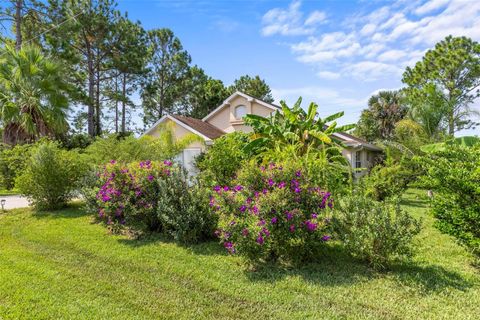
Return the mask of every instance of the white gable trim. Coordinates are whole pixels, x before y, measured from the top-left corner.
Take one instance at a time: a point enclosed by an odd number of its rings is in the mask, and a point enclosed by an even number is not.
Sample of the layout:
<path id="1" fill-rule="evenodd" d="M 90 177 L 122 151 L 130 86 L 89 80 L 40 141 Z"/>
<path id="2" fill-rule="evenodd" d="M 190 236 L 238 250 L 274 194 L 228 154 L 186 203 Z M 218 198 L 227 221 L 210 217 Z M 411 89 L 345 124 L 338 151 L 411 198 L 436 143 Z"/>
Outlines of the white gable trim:
<path id="1" fill-rule="evenodd" d="M 345 140 L 344 144 L 350 147 L 356 148 L 356 147 L 360 146 L 367 149 L 375 151 L 381 151 L 382 149 L 375 145 L 368 143 L 360 142 L 342 134 L 343 133 L 337 132 L 336 132 L 332 134 L 332 136 Z"/>
<path id="2" fill-rule="evenodd" d="M 331 135 L 334 136 L 335 136 L 341 139 L 348 141 L 353 141 L 357 142 L 356 141 L 351 139 L 350 137 L 345 136 L 338 132 L 336 132 Z"/>
<path id="3" fill-rule="evenodd" d="M 219 106 L 202 119 L 202 121 L 206 121 L 225 107 L 230 105 L 230 101 L 236 97 L 239 96 L 243 97 L 248 100 L 247 101 L 251 102 L 255 102 L 266 107 L 271 109 L 275 111 L 280 109 L 279 108 L 273 105 L 258 99 L 246 94 L 239 91 L 237 91 L 231 95 Z"/>
<path id="4" fill-rule="evenodd" d="M 167 114 L 160 119 L 151 127 L 145 132 L 140 136 L 142 137 L 152 132 L 155 128 L 167 119 L 168 119 L 179 125 L 184 128 L 201 137 L 206 141 L 211 141 L 211 139 L 184 123 L 173 117 Z"/>

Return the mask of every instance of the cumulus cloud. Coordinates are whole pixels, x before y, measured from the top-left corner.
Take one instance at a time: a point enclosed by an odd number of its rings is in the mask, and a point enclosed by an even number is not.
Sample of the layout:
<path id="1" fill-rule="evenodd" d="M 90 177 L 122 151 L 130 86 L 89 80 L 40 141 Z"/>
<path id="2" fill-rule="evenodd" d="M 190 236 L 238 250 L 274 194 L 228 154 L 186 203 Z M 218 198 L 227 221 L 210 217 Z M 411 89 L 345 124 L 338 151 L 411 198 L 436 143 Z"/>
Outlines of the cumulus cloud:
<path id="1" fill-rule="evenodd" d="M 313 11 L 308 17 L 305 21 L 304 25 L 308 26 L 321 24 L 325 22 L 326 22 L 327 16 L 325 12 L 321 11 Z"/>
<path id="2" fill-rule="evenodd" d="M 379 8 L 365 15 L 356 13 L 335 26 L 339 29 L 333 32 L 320 33 L 313 27 L 314 23 L 325 23 L 327 14 L 320 11 L 312 11 L 304 21 L 299 1 L 293 1 L 287 9 L 273 9 L 265 14 L 263 34 L 268 35 L 274 34 L 289 35 L 305 35 L 305 39 L 289 44 L 298 61 L 312 65 L 318 69 L 317 76 L 326 79 L 336 79 L 342 75 L 350 75 L 363 81 L 370 81 L 398 77 L 406 66 L 410 66 L 420 59 L 426 50 L 449 35 L 470 37 L 478 41 L 480 40 L 480 1 L 456 0 L 415 1 L 398 1 Z M 324 71 L 327 65 L 329 71 Z"/>
<path id="3" fill-rule="evenodd" d="M 396 66 L 396 65 L 373 61 L 362 61 L 347 65 L 344 69 L 344 73 L 352 76 L 358 80 L 365 81 L 375 81 L 383 78 L 387 75 L 392 76 L 399 76 L 402 74 L 403 68 Z"/>
<path id="4" fill-rule="evenodd" d="M 292 45 L 291 47 L 293 51 L 299 54 L 299 61 L 310 63 L 323 63 L 341 58 L 349 57 L 355 55 L 357 50 L 361 48 L 360 44 L 356 40 L 353 34 L 346 34 L 342 32 L 326 33 L 319 37 L 310 37 L 305 41 Z"/>
<path id="5" fill-rule="evenodd" d="M 448 4 L 449 0 L 428 0 L 422 5 L 414 10 L 415 14 L 420 15 L 422 15 L 438 9 Z"/>
<path id="6" fill-rule="evenodd" d="M 316 26 L 325 22 L 327 18 L 326 12 L 316 10 L 310 13 L 305 20 L 304 15 L 300 9 L 301 5 L 301 1 L 295 0 L 286 9 L 276 8 L 269 10 L 262 18 L 262 24 L 263 26 L 261 32 L 263 36 L 271 36 L 277 34 L 285 36 L 294 36 L 311 34 L 316 30 Z"/>

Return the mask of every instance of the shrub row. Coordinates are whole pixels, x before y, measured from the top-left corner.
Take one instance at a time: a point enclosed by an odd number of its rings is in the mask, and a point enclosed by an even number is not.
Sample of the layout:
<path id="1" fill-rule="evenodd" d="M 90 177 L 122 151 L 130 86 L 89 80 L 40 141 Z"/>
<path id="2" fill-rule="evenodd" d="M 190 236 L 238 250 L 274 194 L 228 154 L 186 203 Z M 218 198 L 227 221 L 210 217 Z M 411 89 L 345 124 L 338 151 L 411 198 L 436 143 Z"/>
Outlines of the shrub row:
<path id="1" fill-rule="evenodd" d="M 307 156 L 275 164 L 260 165 L 255 161 L 249 161 L 237 152 L 228 164 L 221 161 L 221 153 L 206 154 L 203 159 L 202 181 L 190 182 L 185 171 L 168 161 L 138 161 L 123 163 L 112 161 L 101 167 L 89 166 L 90 155 L 62 149 L 55 142 L 42 142 L 29 148 L 30 156 L 24 165 L 24 170 L 16 178 L 16 184 L 37 208 L 48 209 L 63 207 L 80 189 L 89 211 L 95 213 L 99 219 L 115 232 L 126 229 L 141 233 L 156 232 L 178 241 L 190 243 L 208 239 L 216 233 L 228 253 L 244 255 L 252 263 L 275 260 L 299 262 L 321 256 L 323 248 L 332 240 L 342 244 L 352 255 L 367 261 L 376 268 L 383 268 L 394 258 L 408 254 L 412 238 L 418 231 L 418 223 L 399 208 L 398 204 L 388 201 L 382 203 L 371 200 L 369 192 L 361 188 L 349 196 L 347 181 L 342 182 L 341 175 L 332 175 L 327 171 L 335 169 L 326 165 L 316 166 L 318 159 Z M 237 135 L 230 140 L 226 139 L 220 150 L 244 143 L 243 136 Z M 220 181 L 225 183 L 218 183 L 212 190 L 211 185 Z"/>
<path id="2" fill-rule="evenodd" d="M 109 226 L 114 232 L 127 227 L 139 232 L 162 232 L 173 239 L 184 242 L 194 242 L 206 239 L 212 236 L 216 223 L 216 216 L 208 209 L 208 196 L 204 196 L 202 191 L 197 185 L 189 185 L 186 173 L 180 168 L 172 165 L 170 161 L 166 160 L 162 162 L 150 161 L 135 162 L 125 165 L 112 160 L 99 171 L 93 185 L 89 188 L 84 188 L 83 193 L 91 209 L 94 208 L 98 214 L 98 218 Z"/>
<path id="3" fill-rule="evenodd" d="M 234 184 L 230 186 L 216 186 L 209 203 L 213 210 L 219 214 L 220 220 L 217 236 L 228 252 L 232 254 L 238 253 L 246 256 L 250 262 L 255 262 L 282 259 L 297 262 L 320 256 L 325 243 L 331 240 L 335 240 L 342 244 L 350 254 L 368 262 L 374 268 L 383 269 L 394 259 L 410 255 L 412 239 L 420 230 L 420 223 L 401 209 L 397 200 L 381 202 L 373 201 L 361 184 L 351 195 L 343 195 L 338 199 L 322 186 L 313 184 L 305 172 L 291 164 L 260 166 L 249 164 L 240 170 Z"/>

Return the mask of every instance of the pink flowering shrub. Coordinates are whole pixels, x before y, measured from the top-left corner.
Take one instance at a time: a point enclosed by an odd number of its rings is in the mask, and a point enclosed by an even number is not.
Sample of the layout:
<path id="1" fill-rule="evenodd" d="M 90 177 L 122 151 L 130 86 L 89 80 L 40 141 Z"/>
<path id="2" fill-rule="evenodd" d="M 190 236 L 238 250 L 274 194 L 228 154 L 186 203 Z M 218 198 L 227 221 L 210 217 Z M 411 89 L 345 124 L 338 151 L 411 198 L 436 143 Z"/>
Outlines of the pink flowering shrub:
<path id="1" fill-rule="evenodd" d="M 216 233 L 223 245 L 229 253 L 238 253 L 244 255 L 252 261 L 275 260 L 279 258 L 291 260 L 302 260 L 310 258 L 320 249 L 322 243 L 330 240 L 329 229 L 329 212 L 333 205 L 333 198 L 329 192 L 318 187 L 311 185 L 303 174 L 301 169 L 272 164 L 266 167 L 260 167 L 251 164 L 239 171 L 237 179 L 234 186 L 215 186 L 214 194 L 210 199 L 210 205 L 214 211 L 218 212 L 220 217 L 219 228 Z"/>
<path id="2" fill-rule="evenodd" d="M 98 217 L 113 229 L 117 229 L 123 225 L 129 225 L 144 230 L 154 231 L 159 230 L 160 226 L 157 216 L 158 179 L 162 179 L 172 174 L 172 164 L 170 161 L 158 162 L 148 161 L 138 162 L 134 162 L 127 165 L 120 164 L 112 160 L 101 171 L 97 173 L 97 184 L 95 200 L 98 210 Z"/>

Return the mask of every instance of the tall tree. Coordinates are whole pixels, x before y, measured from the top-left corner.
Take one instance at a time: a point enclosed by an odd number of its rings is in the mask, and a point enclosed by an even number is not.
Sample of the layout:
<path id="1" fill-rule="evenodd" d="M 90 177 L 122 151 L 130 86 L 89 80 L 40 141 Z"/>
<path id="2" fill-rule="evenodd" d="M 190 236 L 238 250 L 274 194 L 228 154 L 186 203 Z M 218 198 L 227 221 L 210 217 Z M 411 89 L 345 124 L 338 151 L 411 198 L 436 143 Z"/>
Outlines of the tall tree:
<path id="1" fill-rule="evenodd" d="M 79 101 L 87 106 L 87 117 L 88 133 L 91 137 L 101 134 L 102 104 L 107 84 L 112 78 L 111 71 L 113 67 L 112 56 L 118 42 L 117 26 L 121 18 L 120 13 L 115 9 L 116 5 L 115 0 L 49 0 L 47 8 L 51 26 L 55 26 L 47 35 L 47 42 L 52 53 L 67 61 L 71 69 L 69 73 L 77 88 Z"/>
<path id="2" fill-rule="evenodd" d="M 372 96 L 368 101 L 368 109 L 362 111 L 362 114 L 356 128 L 355 133 L 361 137 L 367 139 L 368 141 L 391 139 L 393 136 L 396 123 L 404 118 L 408 110 L 404 103 L 402 93 L 399 91 L 380 91 L 379 93 Z"/>
<path id="3" fill-rule="evenodd" d="M 42 13 L 38 4 L 38 1 L 16 0 L 8 0 L 0 5 L 0 23 L 5 30 L 8 30 L 8 26 L 11 26 L 14 36 L 13 42 L 16 50 L 20 50 L 25 40 L 30 44 L 36 39 L 40 32 L 39 22 L 42 18 Z M 6 39 L 8 43 L 9 39 Z M 33 44 L 39 44 L 37 42 Z"/>
<path id="4" fill-rule="evenodd" d="M 222 81 L 214 79 L 206 75 L 202 69 L 196 66 L 195 66 L 190 69 L 189 84 L 189 88 L 185 103 L 186 106 L 185 111 L 188 116 L 201 119 L 222 103 L 229 95 L 226 87 L 224 86 Z"/>
<path id="5" fill-rule="evenodd" d="M 142 101 L 144 112 L 144 124 L 151 124 L 158 120 L 167 112 L 175 112 L 177 107 L 182 104 L 182 101 L 187 93 L 191 58 L 187 51 L 183 49 L 181 42 L 170 29 L 156 29 L 148 31 L 149 64 L 148 62 L 149 72 L 142 86 L 141 93 Z"/>
<path id="6" fill-rule="evenodd" d="M 4 125 L 3 142 L 13 144 L 32 141 L 44 136 L 53 136 L 64 133 L 69 128 L 66 119 L 66 112 L 68 108 L 68 95 L 70 90 L 68 85 L 64 80 L 61 66 L 43 55 L 40 49 L 34 47 L 24 46 L 18 51 L 8 46 L 1 51 L 0 66 L 0 119 Z"/>
<path id="7" fill-rule="evenodd" d="M 480 96 L 479 86 L 480 84 L 480 44 L 466 37 L 456 37 L 448 36 L 442 41 L 436 44 L 434 49 L 429 50 L 424 56 L 421 61 L 417 62 L 414 68 L 407 67 L 402 80 L 408 87 L 405 92 L 418 101 L 428 96 L 429 87 L 433 84 L 442 93 L 442 97 L 446 104 L 447 108 L 445 115 L 448 125 L 448 131 L 449 135 L 453 136 L 455 132 L 461 129 L 470 127 L 475 123 L 468 118 L 475 112 L 469 107 L 474 100 Z"/>
<path id="8" fill-rule="evenodd" d="M 244 75 L 239 78 L 235 80 L 233 84 L 228 88 L 230 95 L 236 91 L 240 91 L 269 103 L 273 103 L 274 101 L 270 88 L 266 81 L 262 79 L 257 75 L 253 77 L 248 75 Z"/>
<path id="9" fill-rule="evenodd" d="M 119 38 L 115 50 L 113 50 L 113 67 L 112 72 L 113 78 L 110 88 L 111 92 L 110 94 L 114 103 L 115 109 L 115 114 L 114 118 L 115 124 L 115 132 L 126 133 L 127 108 L 134 108 L 135 104 L 130 97 L 137 89 L 146 73 L 147 51 L 145 32 L 139 23 L 135 23 L 131 21 L 126 17 L 122 17 L 118 24 L 116 33 Z"/>

